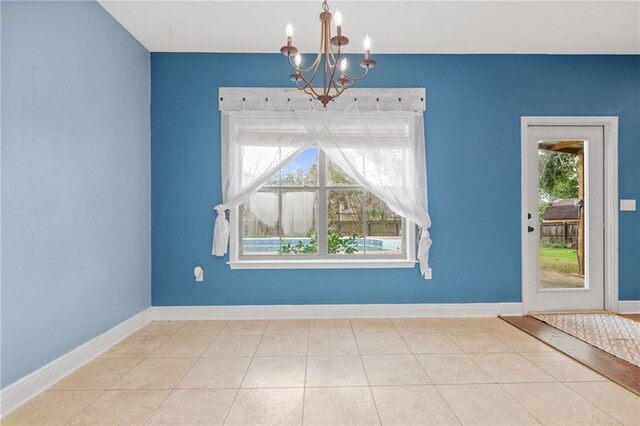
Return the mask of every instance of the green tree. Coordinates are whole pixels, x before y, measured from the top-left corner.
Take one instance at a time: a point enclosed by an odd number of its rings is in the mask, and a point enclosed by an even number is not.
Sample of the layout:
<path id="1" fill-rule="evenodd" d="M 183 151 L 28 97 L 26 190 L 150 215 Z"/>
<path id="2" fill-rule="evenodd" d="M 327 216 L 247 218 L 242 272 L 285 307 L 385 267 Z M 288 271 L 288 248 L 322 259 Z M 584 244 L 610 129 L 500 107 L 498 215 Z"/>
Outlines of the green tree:
<path id="1" fill-rule="evenodd" d="M 358 252 L 357 247 L 357 240 L 359 237 L 355 234 L 349 237 L 343 237 L 329 228 L 328 241 L 328 254 L 335 254 L 343 253 L 348 254 L 353 254 Z M 284 242 L 279 252 L 282 254 L 316 254 L 318 250 L 317 236 L 314 230 L 308 235 L 309 241 L 305 243 L 299 239 L 294 245 L 289 241 Z"/>
<path id="2" fill-rule="evenodd" d="M 307 170 L 300 168 L 293 170 L 282 171 L 280 177 L 281 186 L 314 186 L 318 184 L 318 167 L 317 163 L 310 164 L 309 170 Z"/>
<path id="3" fill-rule="evenodd" d="M 579 160 L 578 155 L 572 154 L 540 150 L 538 159 L 539 175 L 539 191 L 540 195 L 539 212 L 539 217 L 542 218 L 552 203 L 561 199 L 572 198 L 577 198 L 579 194 L 578 176 Z"/>
<path id="4" fill-rule="evenodd" d="M 578 197 L 578 171 L 579 163 L 577 154 L 571 154 L 554 152 L 539 150 L 539 189 L 542 200 L 549 202 L 553 202 L 561 199 Z"/>

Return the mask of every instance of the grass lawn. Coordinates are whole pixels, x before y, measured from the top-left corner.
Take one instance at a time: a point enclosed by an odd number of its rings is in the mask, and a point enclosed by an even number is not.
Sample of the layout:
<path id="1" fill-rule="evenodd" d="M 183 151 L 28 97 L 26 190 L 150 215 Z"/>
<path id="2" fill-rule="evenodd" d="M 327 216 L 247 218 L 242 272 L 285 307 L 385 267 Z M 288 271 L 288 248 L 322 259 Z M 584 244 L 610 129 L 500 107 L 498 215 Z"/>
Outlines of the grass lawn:
<path id="1" fill-rule="evenodd" d="M 569 273 L 578 273 L 578 262 L 576 250 L 572 249 L 551 247 L 540 247 L 540 269 Z"/>

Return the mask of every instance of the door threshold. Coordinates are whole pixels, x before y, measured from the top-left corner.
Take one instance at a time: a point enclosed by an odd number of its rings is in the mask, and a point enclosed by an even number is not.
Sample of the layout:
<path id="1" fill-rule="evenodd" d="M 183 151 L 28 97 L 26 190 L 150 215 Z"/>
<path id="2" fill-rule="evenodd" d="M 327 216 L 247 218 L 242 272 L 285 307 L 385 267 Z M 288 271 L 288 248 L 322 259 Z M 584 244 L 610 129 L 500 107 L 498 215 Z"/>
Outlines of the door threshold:
<path id="1" fill-rule="evenodd" d="M 517 328 L 578 362 L 619 385 L 640 396 L 640 368 L 617 357 L 607 352 L 597 348 L 548 324 L 527 315 L 528 316 L 498 316 L 503 320 Z"/>
<path id="2" fill-rule="evenodd" d="M 606 313 L 613 313 L 603 309 L 597 309 L 593 310 L 569 310 L 547 311 L 530 311 L 525 315 L 546 314 L 577 314 L 581 313 L 585 314 Z"/>

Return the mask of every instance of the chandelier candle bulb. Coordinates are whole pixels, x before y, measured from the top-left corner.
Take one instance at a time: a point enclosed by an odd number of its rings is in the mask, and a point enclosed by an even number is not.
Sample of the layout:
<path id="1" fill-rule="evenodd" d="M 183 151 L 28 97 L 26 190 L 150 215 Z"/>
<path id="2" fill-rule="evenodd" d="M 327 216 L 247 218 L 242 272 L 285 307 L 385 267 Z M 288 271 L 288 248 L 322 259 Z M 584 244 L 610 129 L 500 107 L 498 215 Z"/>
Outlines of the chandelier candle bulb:
<path id="1" fill-rule="evenodd" d="M 365 58 L 365 59 L 369 59 L 370 57 L 371 41 L 368 35 L 369 34 L 367 34 L 364 40 Z"/>
<path id="2" fill-rule="evenodd" d="M 341 34 L 342 24 L 342 16 L 339 10 L 336 9 L 336 11 L 334 15 L 334 20 L 336 27 L 337 36 L 339 37 L 343 34 Z"/>
<path id="3" fill-rule="evenodd" d="M 286 27 L 287 45 L 288 46 L 290 47 L 292 44 L 293 28 L 291 24 L 292 23 L 288 23 Z"/>
<path id="4" fill-rule="evenodd" d="M 301 73 L 299 69 L 302 61 L 302 56 L 298 53 L 295 54 L 294 61 L 295 65 L 294 72 L 293 74 L 289 76 L 290 80 L 297 82 L 302 79 L 301 78 Z"/>
<path id="5" fill-rule="evenodd" d="M 294 55 L 299 51 L 292 44 L 293 28 L 291 24 L 292 23 L 288 23 L 285 30 L 287 38 L 287 42 L 286 46 L 281 47 L 280 52 L 283 54 L 289 56 Z"/>
<path id="6" fill-rule="evenodd" d="M 375 66 L 376 62 L 375 60 L 371 59 L 370 48 L 371 50 L 371 40 L 367 34 L 365 38 L 363 43 L 365 51 L 364 59 L 360 62 L 360 64 L 363 68 L 368 69 L 372 68 Z"/>
<path id="7" fill-rule="evenodd" d="M 349 81 L 345 74 L 348 67 L 348 63 L 347 58 L 344 58 L 340 61 L 339 66 L 341 72 L 340 73 L 340 77 L 337 82 L 340 86 L 344 86 L 348 85 Z"/>

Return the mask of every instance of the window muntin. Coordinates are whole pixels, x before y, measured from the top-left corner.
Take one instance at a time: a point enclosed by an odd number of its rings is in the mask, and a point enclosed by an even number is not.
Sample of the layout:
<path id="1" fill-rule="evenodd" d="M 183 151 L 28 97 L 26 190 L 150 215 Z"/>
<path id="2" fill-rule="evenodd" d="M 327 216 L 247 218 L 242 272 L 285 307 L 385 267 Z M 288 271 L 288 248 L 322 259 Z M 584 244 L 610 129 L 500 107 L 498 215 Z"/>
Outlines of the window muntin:
<path id="1" fill-rule="evenodd" d="M 322 152 L 316 148 L 308 148 L 274 175 L 272 179 L 257 193 L 239 208 L 239 259 L 346 258 L 378 258 L 389 259 L 406 258 L 405 220 L 394 214 L 385 203 L 357 184 Z"/>

